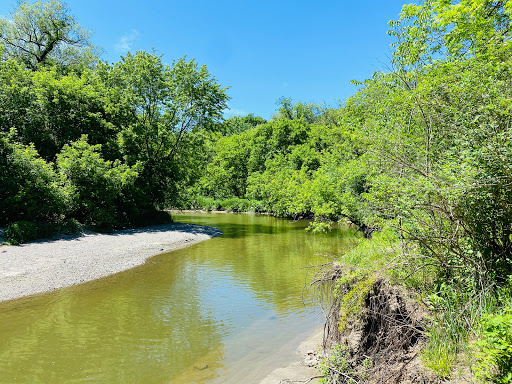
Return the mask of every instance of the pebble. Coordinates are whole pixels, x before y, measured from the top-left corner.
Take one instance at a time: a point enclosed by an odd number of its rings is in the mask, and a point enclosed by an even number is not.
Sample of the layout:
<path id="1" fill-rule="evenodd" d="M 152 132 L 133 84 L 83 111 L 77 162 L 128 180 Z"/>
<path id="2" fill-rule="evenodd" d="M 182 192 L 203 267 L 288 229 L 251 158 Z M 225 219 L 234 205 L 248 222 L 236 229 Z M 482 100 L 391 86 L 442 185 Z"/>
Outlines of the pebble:
<path id="1" fill-rule="evenodd" d="M 309 356 L 304 360 L 304 364 L 309 367 L 313 367 L 317 365 L 318 364 L 318 360 L 314 357 Z"/>

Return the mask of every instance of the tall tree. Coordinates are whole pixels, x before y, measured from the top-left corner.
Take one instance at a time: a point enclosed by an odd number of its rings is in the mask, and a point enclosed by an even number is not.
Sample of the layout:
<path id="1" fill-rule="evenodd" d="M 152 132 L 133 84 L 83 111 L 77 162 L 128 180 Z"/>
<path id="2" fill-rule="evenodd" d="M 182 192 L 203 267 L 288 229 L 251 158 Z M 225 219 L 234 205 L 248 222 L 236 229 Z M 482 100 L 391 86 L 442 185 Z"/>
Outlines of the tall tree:
<path id="1" fill-rule="evenodd" d="M 90 64 L 95 58 L 94 53 L 96 49 L 89 41 L 90 32 L 80 26 L 66 5 L 57 0 L 50 0 L 46 2 L 39 1 L 33 4 L 25 0 L 21 2 L 19 6 L 11 15 L 11 19 L 0 19 L 0 42 L 4 47 L 4 56 L 11 57 L 21 62 L 28 68 L 34 70 L 40 65 L 49 62 L 65 66 L 83 64 Z"/>
<path id="2" fill-rule="evenodd" d="M 130 124 L 123 128 L 121 135 L 121 147 L 129 165 L 139 162 L 142 164 L 141 181 L 146 187 L 152 204 L 162 203 L 178 176 L 180 165 L 175 162 L 187 134 L 193 131 L 215 129 L 222 118 L 222 111 L 227 107 L 226 103 L 228 99 L 225 90 L 207 70 L 206 66 L 199 67 L 194 60 L 188 61 L 184 58 L 174 61 L 171 66 L 165 65 L 160 56 L 141 51 L 134 55 L 129 53 L 110 69 L 110 81 L 112 85 L 123 90 L 124 102 L 131 107 L 133 118 Z"/>

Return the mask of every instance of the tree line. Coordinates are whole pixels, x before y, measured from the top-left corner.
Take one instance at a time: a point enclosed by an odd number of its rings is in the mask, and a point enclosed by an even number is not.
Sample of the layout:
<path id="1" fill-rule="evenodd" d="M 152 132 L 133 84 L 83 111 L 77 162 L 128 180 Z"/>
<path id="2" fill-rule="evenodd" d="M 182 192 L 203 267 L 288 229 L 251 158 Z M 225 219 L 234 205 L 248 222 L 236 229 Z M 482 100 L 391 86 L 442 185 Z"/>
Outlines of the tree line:
<path id="1" fill-rule="evenodd" d="M 280 98 L 276 114 L 268 121 L 253 115 L 222 118 L 229 96 L 205 67 L 183 57 L 167 65 L 156 52 L 128 53 L 112 65 L 98 59 L 99 50 L 89 42 L 89 32 L 77 24 L 69 9 L 57 0 L 33 3 L 23 2 L 0 26 L 0 225 L 8 225 L 13 241 L 40 236 L 41 232 L 25 235 L 49 222 L 65 228 L 79 223 L 103 230 L 147 224 L 159 209 L 173 207 L 268 212 L 278 216 L 312 219 L 311 231 L 324 231 L 341 218 L 356 224 L 375 245 L 363 245 L 358 252 L 359 267 L 373 268 L 361 249 L 372 249 L 377 265 L 395 265 L 387 273 L 410 287 L 421 290 L 429 307 L 435 314 L 430 332 L 434 353 L 424 359 L 443 378 L 450 372 L 450 356 L 469 351 L 469 339 L 477 330 L 487 358 L 481 358 L 480 375 L 505 381 L 512 362 L 500 345 L 512 345 L 505 335 L 512 335 L 512 174 L 510 168 L 512 157 L 512 59 L 512 2 L 508 0 L 430 0 L 404 6 L 398 20 L 390 22 L 390 33 L 395 41 L 389 70 L 375 73 L 370 79 L 357 83 L 360 89 L 339 107 L 326 107 Z"/>
<path id="2" fill-rule="evenodd" d="M 45 2 L 22 2 L 9 18 L 0 21 L 0 163 L 0 225 L 17 223 L 33 229 L 27 222 L 63 223 L 71 219 L 101 230 L 108 230 L 143 223 L 154 212 L 172 202 L 180 188 L 194 177 L 194 164 L 201 160 L 200 146 L 206 136 L 218 129 L 228 98 L 226 91 L 208 71 L 206 67 L 184 57 L 166 65 L 160 55 L 143 51 L 128 53 L 115 63 L 109 64 L 98 59 L 97 48 L 90 44 L 87 31 L 77 24 L 69 9 L 57 0 Z"/>
<path id="3" fill-rule="evenodd" d="M 342 217 L 356 223 L 368 238 L 374 233 L 373 245 L 362 245 L 355 259 L 345 255 L 340 262 L 354 261 L 349 268 L 380 269 L 386 264 L 386 274 L 420 292 L 433 314 L 433 325 L 429 330 L 431 342 L 423 354 L 425 364 L 446 379 L 459 356 L 476 357 L 474 373 L 482 379 L 511 383 L 512 317 L 512 127 L 512 45 L 511 41 L 512 1 L 463 0 L 459 1 L 426 0 L 421 3 L 404 6 L 398 20 L 391 22 L 389 34 L 395 39 L 389 71 L 376 72 L 370 79 L 357 83 L 360 89 L 339 108 L 324 108 L 284 99 L 279 100 L 280 109 L 270 121 L 252 123 L 251 116 L 228 119 L 224 124 L 238 127 L 213 143 L 208 163 L 198 181 L 189 188 L 187 206 L 215 209 L 266 211 L 280 216 L 313 218 L 311 230 L 325 230 Z"/>

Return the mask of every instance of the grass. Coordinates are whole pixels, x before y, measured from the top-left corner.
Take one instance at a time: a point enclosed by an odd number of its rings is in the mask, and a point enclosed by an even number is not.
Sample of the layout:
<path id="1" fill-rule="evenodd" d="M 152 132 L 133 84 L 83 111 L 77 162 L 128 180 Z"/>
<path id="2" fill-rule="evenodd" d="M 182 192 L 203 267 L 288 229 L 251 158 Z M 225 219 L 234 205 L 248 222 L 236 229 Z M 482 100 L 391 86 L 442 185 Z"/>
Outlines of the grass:
<path id="1" fill-rule="evenodd" d="M 470 270 L 458 270 L 448 277 L 440 266 L 428 263 L 418 250 L 410 246 L 403 246 L 396 232 L 389 228 L 374 234 L 371 240 L 360 238 L 358 245 L 340 258 L 344 272 L 340 280 L 352 279 L 352 291 L 339 292 L 342 307 L 340 313 L 350 317 L 354 308 L 358 307 L 365 291 L 364 281 L 374 273 L 379 273 L 393 283 L 403 285 L 417 294 L 418 299 L 430 314 L 430 318 L 426 319 L 426 342 L 420 354 L 421 361 L 426 368 L 434 372 L 440 379 L 445 380 L 453 376 L 457 367 L 465 366 L 464 374 L 472 376 L 469 380 L 485 380 L 502 383 L 512 383 L 512 321 L 512 312 L 505 317 L 504 307 L 512 308 L 512 278 L 505 284 L 498 286 L 492 278 L 488 285 L 476 284 Z"/>

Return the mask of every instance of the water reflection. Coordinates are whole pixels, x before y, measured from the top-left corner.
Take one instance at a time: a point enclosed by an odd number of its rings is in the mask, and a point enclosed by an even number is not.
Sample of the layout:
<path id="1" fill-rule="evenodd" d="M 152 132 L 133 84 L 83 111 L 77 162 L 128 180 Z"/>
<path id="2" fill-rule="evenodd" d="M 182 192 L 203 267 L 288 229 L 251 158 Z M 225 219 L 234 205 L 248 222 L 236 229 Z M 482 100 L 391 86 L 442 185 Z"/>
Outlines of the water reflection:
<path id="1" fill-rule="evenodd" d="M 265 373 L 243 371 L 242 367 L 261 371 L 257 364 L 267 367 L 269 371 L 293 353 L 293 348 L 283 354 L 282 346 L 296 339 L 297 334 L 309 332 L 321 320 L 315 307 L 305 308 L 300 298 L 305 276 L 304 266 L 325 262 L 324 254 L 336 254 L 351 245 L 351 234 L 345 230 L 326 235 L 309 235 L 304 232 L 305 223 L 294 223 L 263 216 L 239 215 L 177 215 L 177 221 L 219 226 L 225 235 L 181 250 L 155 257 L 141 267 L 101 280 L 47 294 L 0 304 L 0 382 L 53 383 L 95 382 L 116 383 L 132 382 L 149 383 L 236 382 L 238 374 L 248 382 Z"/>

